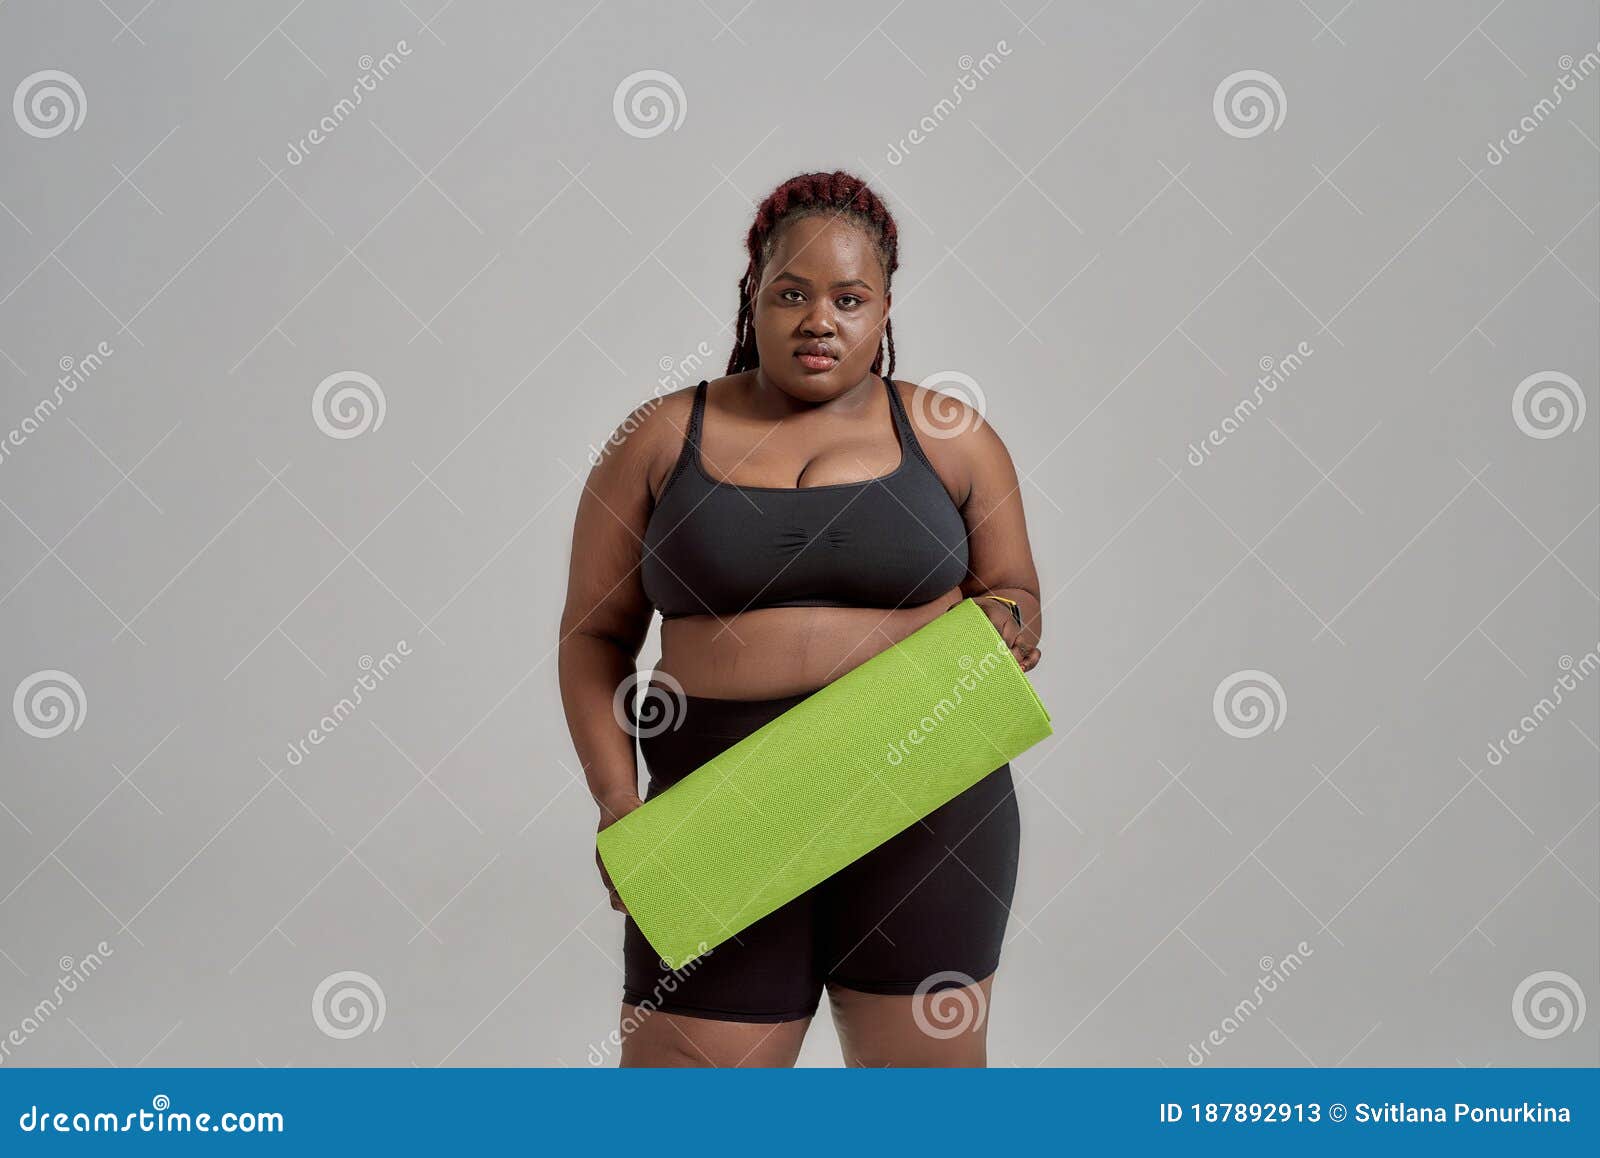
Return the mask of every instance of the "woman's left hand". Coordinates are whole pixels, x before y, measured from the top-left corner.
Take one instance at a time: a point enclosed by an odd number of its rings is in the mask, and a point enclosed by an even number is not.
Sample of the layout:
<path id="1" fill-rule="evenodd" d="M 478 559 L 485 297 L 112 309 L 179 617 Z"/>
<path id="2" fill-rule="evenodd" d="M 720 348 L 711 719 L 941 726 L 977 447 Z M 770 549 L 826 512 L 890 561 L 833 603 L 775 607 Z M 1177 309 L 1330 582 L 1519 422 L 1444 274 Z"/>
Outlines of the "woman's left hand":
<path id="1" fill-rule="evenodd" d="M 1017 624 L 1011 613 L 1009 606 L 995 599 L 978 597 L 976 602 L 986 613 L 1004 640 L 1024 672 L 1030 671 L 1037 666 L 1042 654 L 1036 643 L 1025 629 Z"/>

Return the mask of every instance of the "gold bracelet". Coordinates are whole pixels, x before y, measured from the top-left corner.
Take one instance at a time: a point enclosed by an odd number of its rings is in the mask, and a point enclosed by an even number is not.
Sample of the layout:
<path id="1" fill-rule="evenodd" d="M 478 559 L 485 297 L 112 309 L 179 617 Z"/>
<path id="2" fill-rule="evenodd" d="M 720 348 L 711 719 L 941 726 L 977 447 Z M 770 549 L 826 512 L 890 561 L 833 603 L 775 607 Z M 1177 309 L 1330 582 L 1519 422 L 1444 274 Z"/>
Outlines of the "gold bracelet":
<path id="1" fill-rule="evenodd" d="M 1009 598 L 991 594 L 986 594 L 975 597 L 993 599 L 1001 602 L 1009 607 L 1012 617 L 1019 628 L 1023 627 L 1023 621 L 1018 602 Z"/>

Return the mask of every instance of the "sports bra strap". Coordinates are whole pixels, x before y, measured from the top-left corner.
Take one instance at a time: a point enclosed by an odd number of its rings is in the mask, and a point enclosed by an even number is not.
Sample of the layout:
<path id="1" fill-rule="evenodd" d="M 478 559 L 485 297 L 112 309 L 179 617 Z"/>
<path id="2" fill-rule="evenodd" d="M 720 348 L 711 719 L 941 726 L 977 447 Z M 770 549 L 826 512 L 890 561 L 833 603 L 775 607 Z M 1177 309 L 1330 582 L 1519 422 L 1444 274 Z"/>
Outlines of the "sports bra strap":
<path id="1" fill-rule="evenodd" d="M 673 469 L 656 496 L 658 502 L 685 471 L 698 451 L 703 411 L 707 388 L 707 380 L 702 380 L 697 384 L 692 400 L 690 418 L 681 450 Z"/>
<path id="2" fill-rule="evenodd" d="M 898 391 L 891 380 L 882 375 L 878 375 L 885 386 L 889 397 L 891 413 L 898 438 L 903 448 L 909 449 L 908 443 L 912 441 L 910 423 Z"/>
<path id="3" fill-rule="evenodd" d="M 687 434 L 686 443 L 697 447 L 699 443 L 708 385 L 708 380 L 701 380 L 696 387 L 692 402 L 690 419 Z"/>
<path id="4" fill-rule="evenodd" d="M 896 427 L 903 453 L 919 460 L 938 479 L 938 473 L 925 451 L 906 410 L 899 391 L 890 378 L 880 375 L 881 379 L 887 386 Z"/>

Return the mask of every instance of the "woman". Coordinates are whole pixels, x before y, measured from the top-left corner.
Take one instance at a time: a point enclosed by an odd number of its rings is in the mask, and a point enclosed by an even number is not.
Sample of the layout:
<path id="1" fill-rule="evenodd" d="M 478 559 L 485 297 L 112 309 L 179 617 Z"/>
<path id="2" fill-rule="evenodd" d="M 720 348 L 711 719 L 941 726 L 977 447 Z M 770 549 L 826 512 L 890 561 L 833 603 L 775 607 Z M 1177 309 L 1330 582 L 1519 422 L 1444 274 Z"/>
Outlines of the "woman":
<path id="1" fill-rule="evenodd" d="M 895 379 L 890 283 L 898 263 L 897 226 L 879 198 L 859 179 L 840 172 L 797 175 L 761 203 L 749 233 L 735 344 L 725 377 L 648 402 L 627 418 L 589 478 L 577 512 L 559 660 L 565 714 L 604 828 L 641 804 L 633 748 L 636 713 L 614 711 L 615 697 L 630 684 L 653 611 L 662 612 L 661 659 L 647 697 L 671 688 L 668 726 L 639 730 L 650 798 L 813 692 L 972 595 L 978 598 L 1025 671 L 1038 664 L 1041 610 L 1017 476 L 1001 438 L 968 406 Z M 1019 823 L 1009 764 L 1003 766 L 926 818 L 675 974 L 665 969 L 631 917 L 625 917 L 624 1065 L 791 1066 L 825 988 L 848 1065 L 986 1065 L 987 1010 L 1016 877 Z M 601 866 L 613 909 L 627 912 Z"/>

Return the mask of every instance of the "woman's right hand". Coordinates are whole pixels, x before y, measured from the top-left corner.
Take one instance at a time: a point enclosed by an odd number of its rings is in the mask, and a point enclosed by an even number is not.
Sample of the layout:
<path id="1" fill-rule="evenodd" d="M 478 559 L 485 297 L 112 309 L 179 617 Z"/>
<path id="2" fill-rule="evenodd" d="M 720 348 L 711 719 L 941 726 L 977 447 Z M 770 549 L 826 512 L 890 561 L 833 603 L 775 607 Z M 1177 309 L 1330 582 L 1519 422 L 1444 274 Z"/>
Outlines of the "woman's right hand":
<path id="1" fill-rule="evenodd" d="M 601 811 L 597 832 L 603 830 L 643 804 L 643 800 L 635 794 L 629 794 L 599 802 Z M 597 847 L 595 855 L 596 863 L 602 882 L 608 893 L 611 908 L 626 915 L 627 910 L 605 867 Z"/>

